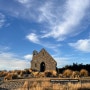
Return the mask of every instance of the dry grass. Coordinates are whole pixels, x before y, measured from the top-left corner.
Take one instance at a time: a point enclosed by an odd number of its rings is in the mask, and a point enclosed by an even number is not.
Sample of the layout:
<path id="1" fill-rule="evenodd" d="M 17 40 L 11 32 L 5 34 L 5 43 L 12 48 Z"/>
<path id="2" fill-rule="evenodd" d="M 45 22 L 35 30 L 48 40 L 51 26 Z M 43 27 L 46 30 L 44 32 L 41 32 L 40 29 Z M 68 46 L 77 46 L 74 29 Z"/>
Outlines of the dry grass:
<path id="1" fill-rule="evenodd" d="M 86 69 L 82 69 L 80 72 L 80 76 L 84 76 L 87 77 L 88 75 L 88 71 Z"/>
<path id="2" fill-rule="evenodd" d="M 85 83 L 81 84 L 80 82 L 74 84 L 72 83 L 66 83 L 62 84 L 58 83 L 52 83 L 48 81 L 42 81 L 44 80 L 40 81 L 35 82 L 37 81 L 34 82 L 33 80 L 33 82 L 27 81 L 25 81 L 24 85 L 22 85 L 24 86 L 16 90 L 90 90 L 90 83 Z"/>
<path id="3" fill-rule="evenodd" d="M 66 69 L 63 73 L 63 77 L 71 77 L 73 72 L 72 70 L 68 69 Z"/>

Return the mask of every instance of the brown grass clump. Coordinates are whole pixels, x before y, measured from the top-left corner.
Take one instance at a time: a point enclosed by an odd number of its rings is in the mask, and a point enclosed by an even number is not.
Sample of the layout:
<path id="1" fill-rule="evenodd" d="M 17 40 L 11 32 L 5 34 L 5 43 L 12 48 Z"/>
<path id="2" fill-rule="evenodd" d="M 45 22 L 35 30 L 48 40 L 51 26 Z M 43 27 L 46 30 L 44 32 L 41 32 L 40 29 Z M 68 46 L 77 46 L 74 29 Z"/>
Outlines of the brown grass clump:
<path id="1" fill-rule="evenodd" d="M 12 79 L 18 79 L 18 75 L 16 74 L 12 74 Z"/>
<path id="2" fill-rule="evenodd" d="M 46 77 L 45 74 L 45 72 L 40 72 L 39 75 L 40 79 L 42 77 Z"/>
<path id="3" fill-rule="evenodd" d="M 18 70 L 16 72 L 19 76 L 21 72 L 21 70 Z"/>
<path id="4" fill-rule="evenodd" d="M 46 77 L 52 77 L 52 72 L 49 70 L 47 70 L 44 72 Z"/>
<path id="5" fill-rule="evenodd" d="M 22 77 L 24 75 L 24 71 L 21 71 L 19 75 L 18 76 L 18 77 Z"/>
<path id="6" fill-rule="evenodd" d="M 73 72 L 72 70 L 68 69 L 64 71 L 63 74 L 64 77 L 71 77 Z"/>
<path id="7" fill-rule="evenodd" d="M 8 73 L 8 75 L 4 77 L 4 81 L 8 80 L 12 80 L 12 74 Z"/>
<path id="8" fill-rule="evenodd" d="M 23 70 L 18 70 L 19 71 L 16 71 L 17 76 L 18 74 L 18 78 L 22 78 L 25 73 L 25 71 Z"/>
<path id="9" fill-rule="evenodd" d="M 5 77 L 8 73 L 9 72 L 1 71 L 0 73 L 0 77 Z"/>
<path id="10" fill-rule="evenodd" d="M 9 73 L 4 77 L 4 81 L 8 80 L 17 79 L 18 77 L 18 75 L 13 73 Z"/>
<path id="11" fill-rule="evenodd" d="M 47 70 L 44 72 L 46 77 L 56 77 L 57 76 L 57 72 L 54 70 Z"/>
<path id="12" fill-rule="evenodd" d="M 24 74 L 31 74 L 32 71 L 30 70 L 32 69 L 28 70 L 30 69 L 25 69 L 24 72 Z"/>
<path id="13" fill-rule="evenodd" d="M 60 78 L 63 78 L 63 74 L 58 74 L 59 79 Z"/>
<path id="14" fill-rule="evenodd" d="M 57 76 L 57 72 L 54 70 L 50 71 L 52 72 L 52 76 L 55 77 Z"/>
<path id="15" fill-rule="evenodd" d="M 79 78 L 80 74 L 79 71 L 73 71 L 72 74 L 72 78 Z"/>
<path id="16" fill-rule="evenodd" d="M 87 77 L 88 75 L 88 71 L 85 69 L 81 69 L 80 74 L 80 76 L 84 76 Z"/>
<path id="17" fill-rule="evenodd" d="M 39 77 L 39 72 L 32 72 L 34 78 L 35 77 Z"/>
<path id="18" fill-rule="evenodd" d="M 32 73 L 32 69 L 30 67 L 29 72 Z"/>

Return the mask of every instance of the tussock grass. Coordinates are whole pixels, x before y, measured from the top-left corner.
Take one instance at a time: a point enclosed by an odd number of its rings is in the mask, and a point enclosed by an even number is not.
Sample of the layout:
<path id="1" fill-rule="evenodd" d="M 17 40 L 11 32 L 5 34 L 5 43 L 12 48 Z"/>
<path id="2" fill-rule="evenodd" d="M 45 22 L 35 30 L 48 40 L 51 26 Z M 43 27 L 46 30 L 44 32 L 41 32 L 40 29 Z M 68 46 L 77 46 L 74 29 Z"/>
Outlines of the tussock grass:
<path id="1" fill-rule="evenodd" d="M 28 89 L 33 90 L 90 90 L 90 83 L 85 83 L 81 84 L 80 82 L 74 84 L 72 83 L 67 83 L 63 84 L 57 83 L 52 83 L 48 81 L 43 81 L 39 82 L 41 81 L 38 82 L 34 81 L 36 82 L 32 81 L 34 82 L 28 82 L 30 81 L 27 82 L 26 80 L 23 86 L 24 87 L 20 87 L 22 88 L 17 90 L 30 90 Z M 27 84 L 26 88 L 25 86 L 24 88 L 25 84 Z"/>

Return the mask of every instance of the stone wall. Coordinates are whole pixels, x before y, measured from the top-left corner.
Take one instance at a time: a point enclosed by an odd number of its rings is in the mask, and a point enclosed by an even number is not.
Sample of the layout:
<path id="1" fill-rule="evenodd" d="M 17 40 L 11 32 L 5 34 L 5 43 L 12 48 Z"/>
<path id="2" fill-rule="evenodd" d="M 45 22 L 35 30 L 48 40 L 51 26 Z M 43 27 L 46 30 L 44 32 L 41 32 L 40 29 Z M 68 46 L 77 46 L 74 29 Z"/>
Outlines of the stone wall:
<path id="1" fill-rule="evenodd" d="M 31 68 L 35 70 L 40 71 L 40 66 L 42 62 L 45 63 L 45 70 L 56 70 L 56 67 L 57 63 L 56 62 L 51 56 L 45 49 L 42 49 L 40 52 L 35 55 L 34 53 L 33 56 L 31 63 Z"/>
<path id="2" fill-rule="evenodd" d="M 17 90 L 15 89 L 22 87 L 25 81 L 26 80 L 9 80 L 11 81 L 2 82 L 4 83 L 0 84 L 0 90 L 15 90 L 13 89 Z"/>

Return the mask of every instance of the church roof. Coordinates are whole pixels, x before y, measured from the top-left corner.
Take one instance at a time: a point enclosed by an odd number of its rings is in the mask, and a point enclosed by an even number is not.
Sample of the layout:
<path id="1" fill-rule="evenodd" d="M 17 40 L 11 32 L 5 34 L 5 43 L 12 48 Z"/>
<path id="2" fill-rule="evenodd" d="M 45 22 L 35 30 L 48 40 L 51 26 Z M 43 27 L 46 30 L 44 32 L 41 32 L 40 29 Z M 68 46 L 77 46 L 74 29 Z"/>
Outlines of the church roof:
<path id="1" fill-rule="evenodd" d="M 55 62 L 56 62 L 52 56 L 46 51 L 47 50 L 43 48 L 39 51 L 41 52 L 38 52 L 37 56 L 38 55 L 41 53 L 46 52 L 54 61 Z"/>

